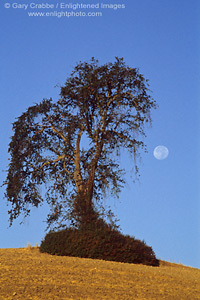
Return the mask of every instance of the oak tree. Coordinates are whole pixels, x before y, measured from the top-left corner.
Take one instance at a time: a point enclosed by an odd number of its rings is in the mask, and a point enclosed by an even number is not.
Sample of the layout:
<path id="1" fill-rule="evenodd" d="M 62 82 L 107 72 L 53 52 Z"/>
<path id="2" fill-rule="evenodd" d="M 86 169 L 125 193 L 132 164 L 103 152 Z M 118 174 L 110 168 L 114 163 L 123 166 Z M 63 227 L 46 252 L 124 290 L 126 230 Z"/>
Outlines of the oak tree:
<path id="1" fill-rule="evenodd" d="M 29 215 L 31 206 L 37 207 L 45 201 L 50 205 L 51 209 L 47 219 L 48 226 L 55 222 L 64 224 L 67 220 L 71 220 L 80 225 L 89 222 L 98 217 L 97 204 L 108 189 L 113 195 L 118 195 L 124 183 L 123 172 L 120 168 L 118 157 L 121 149 L 128 151 L 136 157 L 144 146 L 143 139 L 145 135 L 144 127 L 147 122 L 151 122 L 151 110 L 156 107 L 156 103 L 151 96 L 148 83 L 138 69 L 127 66 L 122 58 L 118 58 L 112 63 L 101 65 L 93 58 L 88 62 L 78 63 L 64 85 L 61 89 L 59 100 L 46 99 L 28 108 L 13 124 L 13 134 L 9 145 L 10 161 L 5 182 L 6 188 L 5 196 L 11 205 L 9 212 L 10 218 L 10 225 L 21 213 L 25 216 Z"/>

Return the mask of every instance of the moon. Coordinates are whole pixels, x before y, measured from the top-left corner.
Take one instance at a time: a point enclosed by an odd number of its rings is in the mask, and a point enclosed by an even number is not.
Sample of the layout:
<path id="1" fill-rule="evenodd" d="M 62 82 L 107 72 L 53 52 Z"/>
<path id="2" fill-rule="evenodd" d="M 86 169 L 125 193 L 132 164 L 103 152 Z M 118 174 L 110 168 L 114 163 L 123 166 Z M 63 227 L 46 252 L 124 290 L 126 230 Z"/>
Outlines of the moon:
<path id="1" fill-rule="evenodd" d="M 167 158 L 169 153 L 169 152 L 168 148 L 162 145 L 160 145 L 156 147 L 153 152 L 155 158 L 159 160 L 163 160 Z"/>

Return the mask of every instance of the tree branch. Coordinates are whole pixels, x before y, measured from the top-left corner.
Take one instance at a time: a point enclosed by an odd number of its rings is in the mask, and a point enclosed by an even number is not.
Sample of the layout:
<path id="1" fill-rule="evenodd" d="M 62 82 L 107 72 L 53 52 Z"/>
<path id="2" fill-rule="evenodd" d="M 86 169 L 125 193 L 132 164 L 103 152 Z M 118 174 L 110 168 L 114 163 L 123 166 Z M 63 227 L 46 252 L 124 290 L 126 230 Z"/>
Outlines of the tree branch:
<path id="1" fill-rule="evenodd" d="M 42 164 L 42 166 L 41 166 L 37 169 L 36 170 L 36 171 L 42 169 L 43 167 L 52 163 L 55 163 L 55 166 L 57 162 L 64 159 L 65 157 L 65 155 L 60 155 L 62 156 L 58 156 L 55 160 L 48 161 Z"/>
<path id="2" fill-rule="evenodd" d="M 80 130 L 77 137 L 76 143 L 76 147 L 74 163 L 75 165 L 74 178 L 76 186 L 79 192 L 82 187 L 83 183 L 82 174 L 81 176 L 80 159 L 80 142 L 83 131 L 83 129 L 80 129 Z"/>
<path id="3" fill-rule="evenodd" d="M 50 124 L 51 129 L 61 137 L 68 146 L 68 142 L 66 138 L 53 124 L 49 116 L 45 113 L 46 118 L 47 117 Z M 71 146 L 73 150 L 74 153 L 75 151 L 72 146 Z"/>

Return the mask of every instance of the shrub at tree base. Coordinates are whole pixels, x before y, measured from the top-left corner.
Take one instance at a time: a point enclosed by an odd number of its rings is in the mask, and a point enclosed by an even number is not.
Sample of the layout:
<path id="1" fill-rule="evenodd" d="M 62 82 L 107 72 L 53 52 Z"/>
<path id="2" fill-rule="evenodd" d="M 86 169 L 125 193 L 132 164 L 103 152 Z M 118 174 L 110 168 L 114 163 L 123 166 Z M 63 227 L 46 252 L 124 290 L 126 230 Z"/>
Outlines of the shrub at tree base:
<path id="1" fill-rule="evenodd" d="M 127 235 L 125 236 L 121 234 L 118 230 L 109 228 L 105 223 L 103 226 L 93 228 L 90 226 L 80 229 L 75 229 L 69 228 L 61 231 L 48 233 L 45 237 L 41 244 L 40 249 L 41 252 L 45 252 L 53 255 L 68 256 L 97 259 L 127 263 L 144 264 L 154 266 L 159 266 L 159 260 L 157 260 L 151 247 L 147 246 L 144 241 L 141 241 Z"/>

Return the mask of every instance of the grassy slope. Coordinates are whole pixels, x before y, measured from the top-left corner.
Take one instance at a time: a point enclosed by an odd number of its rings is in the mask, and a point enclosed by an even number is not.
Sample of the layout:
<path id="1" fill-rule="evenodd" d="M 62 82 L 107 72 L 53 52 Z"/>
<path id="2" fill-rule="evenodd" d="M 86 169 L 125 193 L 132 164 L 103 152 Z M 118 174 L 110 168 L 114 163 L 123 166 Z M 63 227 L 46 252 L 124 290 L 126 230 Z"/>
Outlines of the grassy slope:
<path id="1" fill-rule="evenodd" d="M 152 267 L 141 265 L 126 264 L 113 262 L 70 257 L 58 257 L 40 253 L 38 249 L 0 249 L 0 300 L 12 299 L 23 300 L 35 299 L 39 300 L 84 299 L 92 300 L 105 299 L 127 299 L 156 299 L 193 300 L 200 299 L 200 270 L 170 263 L 162 262 L 160 267 Z"/>

